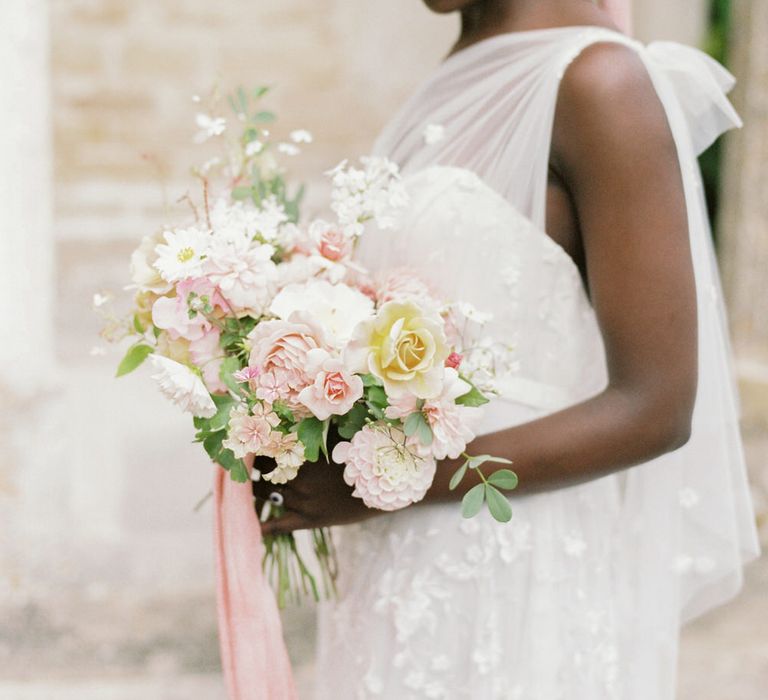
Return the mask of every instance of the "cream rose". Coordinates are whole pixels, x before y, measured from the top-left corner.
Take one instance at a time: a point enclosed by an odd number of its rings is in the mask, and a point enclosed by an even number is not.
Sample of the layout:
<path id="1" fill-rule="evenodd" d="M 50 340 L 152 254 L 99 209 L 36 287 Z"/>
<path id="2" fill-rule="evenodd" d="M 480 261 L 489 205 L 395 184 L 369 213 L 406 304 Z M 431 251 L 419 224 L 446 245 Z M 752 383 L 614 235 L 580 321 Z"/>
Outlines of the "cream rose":
<path id="1" fill-rule="evenodd" d="M 357 326 L 345 353 L 345 361 L 352 371 L 362 373 L 369 372 L 381 379 L 388 395 L 395 397 L 410 393 L 417 397 L 426 399 L 438 396 L 442 389 L 445 360 L 449 354 L 441 319 L 426 312 L 413 302 L 393 302 L 382 305 L 374 319 L 364 321 Z"/>

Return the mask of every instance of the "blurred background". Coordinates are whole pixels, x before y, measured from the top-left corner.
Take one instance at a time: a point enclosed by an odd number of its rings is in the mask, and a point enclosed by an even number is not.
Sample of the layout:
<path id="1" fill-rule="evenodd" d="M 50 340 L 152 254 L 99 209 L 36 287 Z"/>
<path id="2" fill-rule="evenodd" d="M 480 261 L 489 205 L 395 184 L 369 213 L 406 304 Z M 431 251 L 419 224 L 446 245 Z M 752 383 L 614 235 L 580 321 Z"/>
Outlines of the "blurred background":
<path id="1" fill-rule="evenodd" d="M 0 347 L 0 700 L 223 700 L 215 625 L 209 505 L 194 513 L 193 506 L 208 490 L 212 468 L 192 440 L 191 424 L 159 395 L 145 371 L 123 380 L 113 379 L 119 351 L 103 351 L 91 302 L 94 291 L 120 290 L 128 278 L 127 259 L 140 237 L 160 225 L 190 184 L 188 167 L 202 161 L 192 143 L 196 108 L 191 98 L 219 83 L 223 89 L 275 85 L 269 105 L 280 115 L 282 129 L 306 128 L 316 141 L 296 163 L 295 176 L 312 184 L 311 175 L 367 151 L 375 134 L 397 106 L 445 55 L 458 30 L 455 18 L 433 16 L 416 0 L 1 0 L 0 11 L 0 303 L 5 330 Z M 674 39 L 702 47 L 727 64 L 741 81 L 733 97 L 747 128 L 713 147 L 702 159 L 729 304 L 743 401 L 743 426 L 764 542 L 768 498 L 768 30 L 768 0 L 637 0 L 636 30 L 642 40 Z M 685 630 L 679 694 L 683 700 L 762 700 L 768 687 L 767 562 L 750 566 L 743 596 Z M 303 689 L 311 673 L 313 612 L 309 606 L 286 613 L 286 632 Z"/>

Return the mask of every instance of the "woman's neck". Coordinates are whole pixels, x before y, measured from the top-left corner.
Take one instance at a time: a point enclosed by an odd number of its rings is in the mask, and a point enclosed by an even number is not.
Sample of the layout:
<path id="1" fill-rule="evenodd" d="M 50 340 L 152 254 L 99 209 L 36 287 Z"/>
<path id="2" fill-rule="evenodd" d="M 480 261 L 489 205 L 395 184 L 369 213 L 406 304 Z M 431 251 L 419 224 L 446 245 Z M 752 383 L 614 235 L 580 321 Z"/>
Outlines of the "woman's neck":
<path id="1" fill-rule="evenodd" d="M 482 40 L 501 34 L 564 26 L 593 25 L 615 28 L 607 14 L 596 4 L 595 0 L 478 0 L 461 11 L 461 30 L 459 38 L 453 48 L 451 54 Z"/>

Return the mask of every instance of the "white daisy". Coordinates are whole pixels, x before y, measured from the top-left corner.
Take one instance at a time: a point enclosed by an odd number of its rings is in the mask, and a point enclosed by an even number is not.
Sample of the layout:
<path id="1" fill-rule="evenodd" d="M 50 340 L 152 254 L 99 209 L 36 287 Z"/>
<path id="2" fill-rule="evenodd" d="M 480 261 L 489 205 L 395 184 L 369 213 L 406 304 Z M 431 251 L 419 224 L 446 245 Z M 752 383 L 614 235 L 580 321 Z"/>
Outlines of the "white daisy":
<path id="1" fill-rule="evenodd" d="M 202 272 L 202 268 L 210 243 L 210 234 L 193 228 L 164 232 L 164 242 L 156 246 L 155 251 L 157 258 L 154 262 L 154 266 L 166 281 L 173 282 L 199 276 Z"/>
<path id="2" fill-rule="evenodd" d="M 162 393 L 184 411 L 201 418 L 209 418 L 215 415 L 217 408 L 199 376 L 192 371 L 189 367 L 157 354 L 151 354 L 148 358 L 157 372 L 151 376 L 156 381 Z"/>

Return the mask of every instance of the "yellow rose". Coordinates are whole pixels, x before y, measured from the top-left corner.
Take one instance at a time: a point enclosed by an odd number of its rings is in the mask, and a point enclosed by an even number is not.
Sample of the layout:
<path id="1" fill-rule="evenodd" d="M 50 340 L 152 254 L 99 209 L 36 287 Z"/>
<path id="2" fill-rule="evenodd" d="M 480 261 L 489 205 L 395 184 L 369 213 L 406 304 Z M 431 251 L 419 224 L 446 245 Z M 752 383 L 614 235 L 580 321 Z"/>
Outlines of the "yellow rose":
<path id="1" fill-rule="evenodd" d="M 345 353 L 346 361 L 353 372 L 370 373 L 381 379 L 388 395 L 393 397 L 411 394 L 424 399 L 437 397 L 442 389 L 445 360 L 449 353 L 441 319 L 430 315 L 413 302 L 399 302 L 393 301 L 384 304 L 373 319 L 364 321 L 357 326 Z"/>

